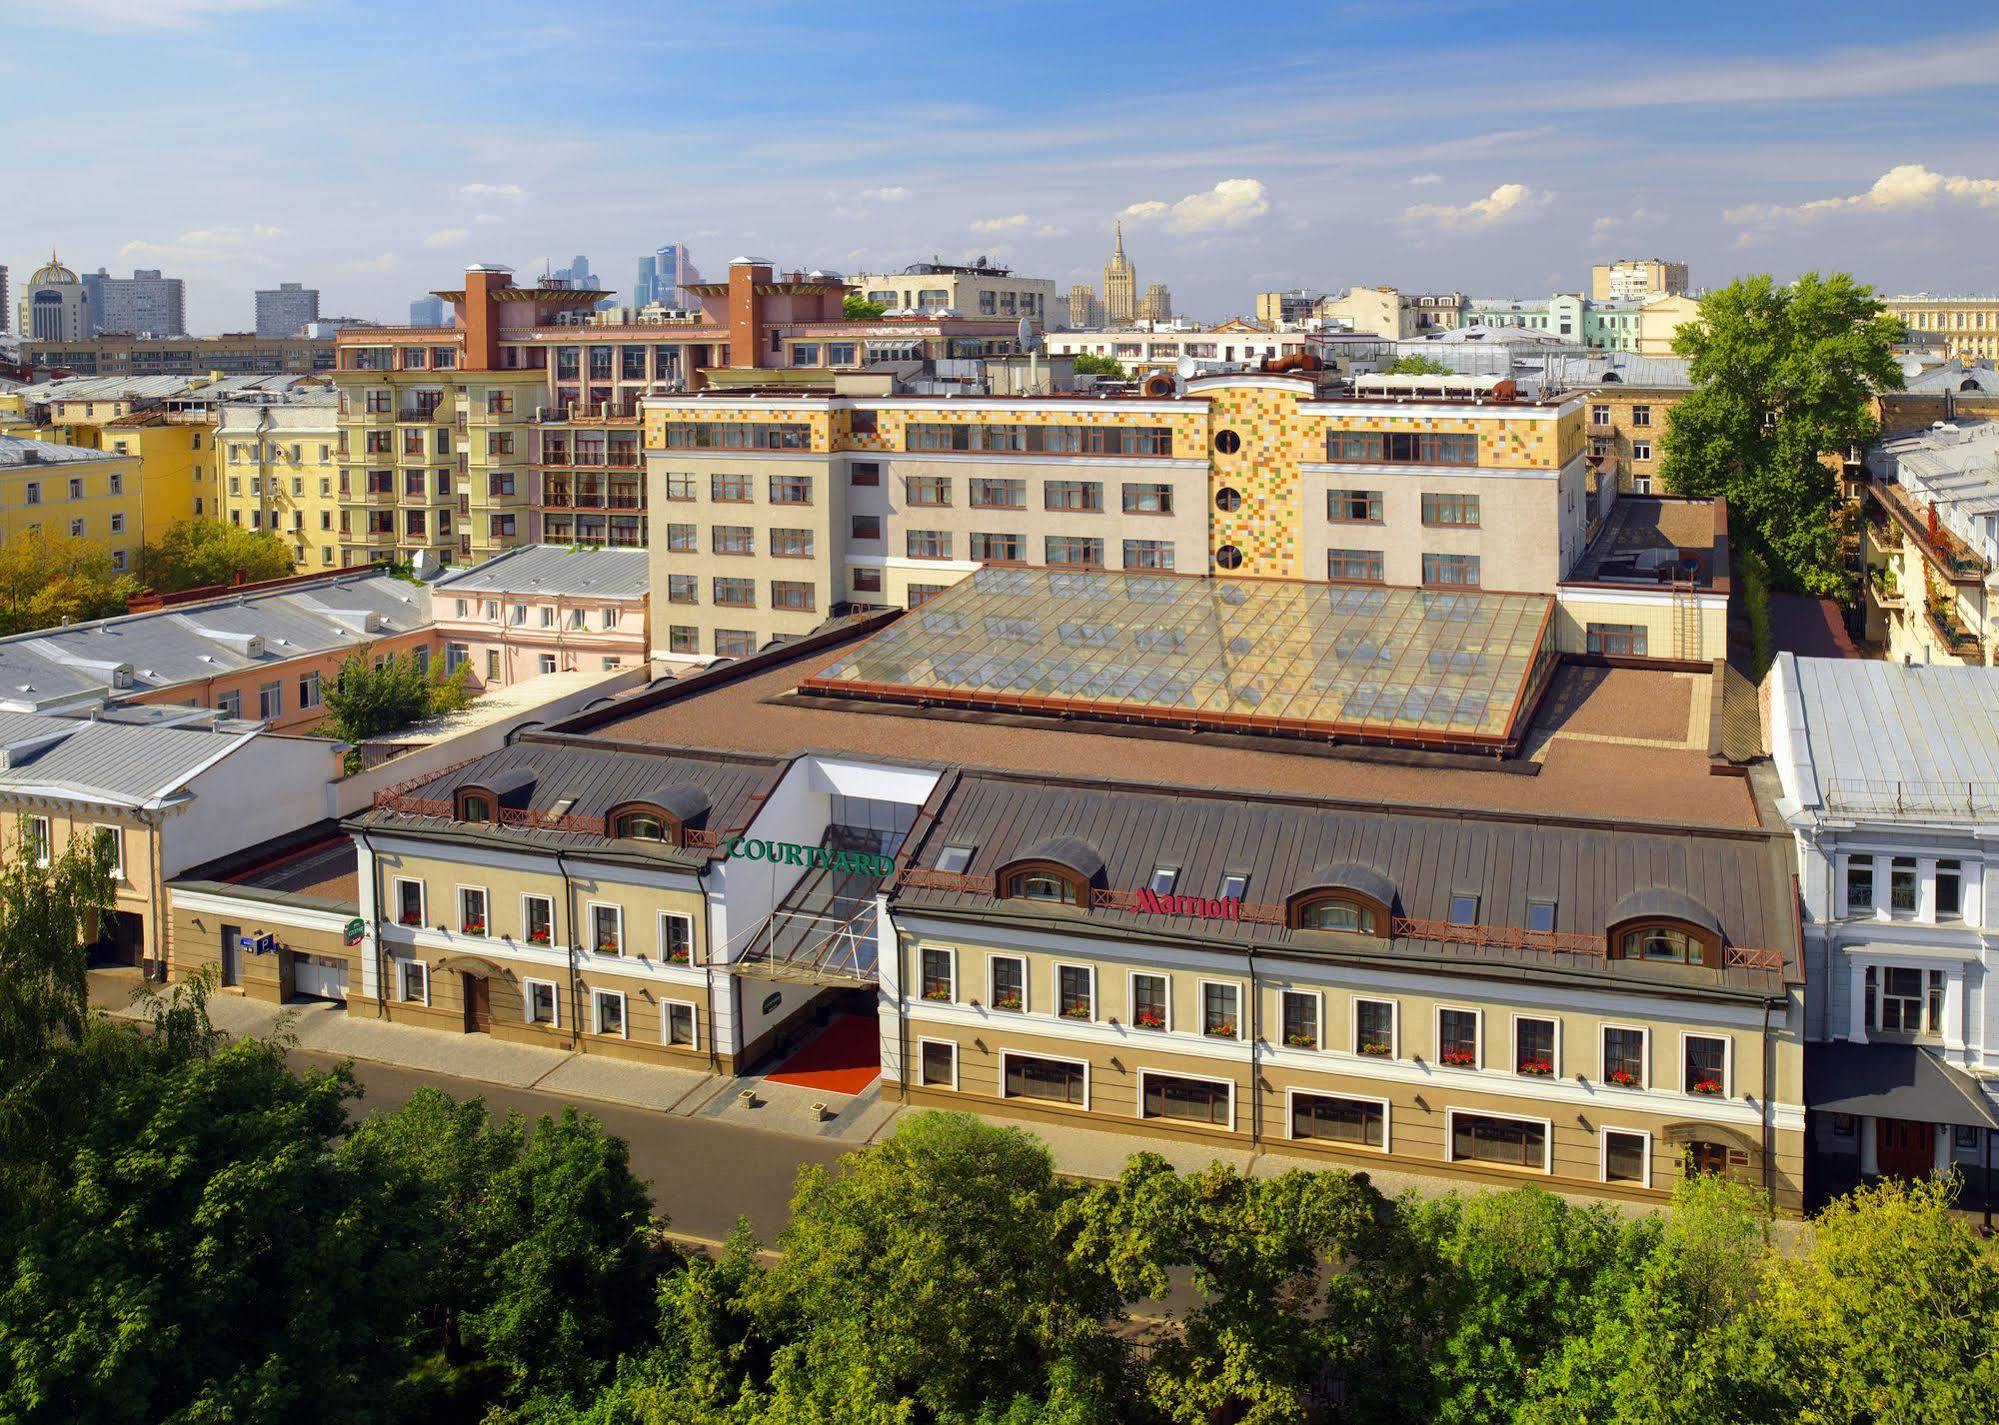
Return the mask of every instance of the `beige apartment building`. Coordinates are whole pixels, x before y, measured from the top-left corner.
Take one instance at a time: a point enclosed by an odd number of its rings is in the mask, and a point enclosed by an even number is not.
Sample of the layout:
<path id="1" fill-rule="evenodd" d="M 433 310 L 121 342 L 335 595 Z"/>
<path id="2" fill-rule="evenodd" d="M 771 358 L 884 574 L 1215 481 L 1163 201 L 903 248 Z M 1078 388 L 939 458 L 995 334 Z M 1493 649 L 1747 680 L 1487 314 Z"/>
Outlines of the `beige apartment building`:
<path id="1" fill-rule="evenodd" d="M 1941 338 L 1947 356 L 1963 360 L 1999 357 L 1999 294 L 1953 296 L 1916 294 L 1891 296 L 1882 299 L 1888 312 L 1903 322 L 1910 331 Z"/>
<path id="2" fill-rule="evenodd" d="M 1688 269 L 1686 263 L 1653 258 L 1634 258 L 1593 265 L 1591 271 L 1591 300 L 1598 303 L 1617 300 L 1643 302 L 1657 296 L 1685 296 L 1688 292 Z"/>
<path id="3" fill-rule="evenodd" d="M 291 547 L 298 573 L 337 568 L 344 562 L 341 519 L 338 400 L 330 390 L 323 395 L 283 405 L 229 403 L 219 407 L 213 441 L 217 456 L 217 516 L 239 526 L 275 533 Z"/>
<path id="4" fill-rule="evenodd" d="M 969 264 L 949 264 L 936 261 L 915 263 L 895 273 L 852 274 L 843 278 L 849 291 L 892 311 L 915 312 L 952 311 L 964 316 L 1023 317 L 1043 326 L 1061 319 L 1054 281 L 1015 275 L 1010 269 L 982 261 Z"/>

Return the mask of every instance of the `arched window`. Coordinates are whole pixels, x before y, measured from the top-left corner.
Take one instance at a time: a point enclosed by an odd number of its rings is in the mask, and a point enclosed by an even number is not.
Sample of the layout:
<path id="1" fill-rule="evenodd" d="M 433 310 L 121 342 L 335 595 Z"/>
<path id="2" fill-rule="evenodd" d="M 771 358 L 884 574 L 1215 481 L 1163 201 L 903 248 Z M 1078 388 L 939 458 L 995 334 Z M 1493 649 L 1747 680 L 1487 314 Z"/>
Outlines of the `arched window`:
<path id="1" fill-rule="evenodd" d="M 1068 904 L 1088 909 L 1092 887 L 1100 883 L 1104 863 L 1093 847 L 1075 837 L 1057 836 L 1038 842 L 998 869 L 996 877 L 999 897 L 1051 904 Z"/>
<path id="2" fill-rule="evenodd" d="M 1349 895 L 1330 893 L 1307 897 L 1295 907 L 1295 928 L 1344 932 L 1380 936 L 1381 917 L 1378 909 Z"/>
<path id="3" fill-rule="evenodd" d="M 671 821 L 654 809 L 640 807 L 619 812 L 613 819 L 612 834 L 615 838 L 666 841 L 675 839 Z"/>
<path id="4" fill-rule="evenodd" d="M 1688 922 L 1663 919 L 1619 926 L 1614 933 L 1613 954 L 1618 958 L 1652 962 L 1720 966 L 1720 946 L 1718 936 Z"/>
<path id="5" fill-rule="evenodd" d="M 481 787 L 459 788 L 456 797 L 456 820 L 469 823 L 489 823 L 495 820 L 495 799 L 490 791 Z"/>
<path id="6" fill-rule="evenodd" d="M 1397 892 L 1392 882 L 1372 868 L 1355 864 L 1320 865 L 1301 889 L 1293 893 L 1285 903 L 1289 928 L 1358 934 L 1380 938 L 1388 936 Z"/>
<path id="7" fill-rule="evenodd" d="M 1012 871 L 1002 879 L 1002 897 L 1049 903 L 1063 903 L 1088 906 L 1088 889 L 1074 873 L 1065 869 L 1042 865 Z"/>

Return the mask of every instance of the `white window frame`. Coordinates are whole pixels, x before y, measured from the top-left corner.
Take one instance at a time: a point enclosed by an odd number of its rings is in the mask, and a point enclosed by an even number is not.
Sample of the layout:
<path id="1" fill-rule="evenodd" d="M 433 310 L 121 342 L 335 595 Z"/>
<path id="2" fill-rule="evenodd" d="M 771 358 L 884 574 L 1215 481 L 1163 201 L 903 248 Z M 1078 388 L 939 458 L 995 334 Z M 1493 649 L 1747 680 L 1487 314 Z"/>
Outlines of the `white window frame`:
<path id="1" fill-rule="evenodd" d="M 393 957 L 398 1003 L 419 1003 L 427 1008 L 431 1002 L 431 987 L 428 963 L 420 958 L 412 957 Z M 420 1000 L 410 1000 L 405 993 L 407 967 L 414 967 L 419 971 L 422 985 L 422 994 Z"/>
<path id="2" fill-rule="evenodd" d="M 668 921 L 675 920 L 685 923 L 688 958 L 686 964 L 691 968 L 694 964 L 694 917 L 687 913 L 661 910 L 657 918 L 657 942 L 656 951 L 658 962 L 663 965 L 673 963 L 669 960 Z"/>
<path id="3" fill-rule="evenodd" d="M 623 908 L 620 903 L 588 901 L 586 905 L 587 920 L 591 933 L 586 949 L 587 953 L 605 958 L 625 958 L 629 947 L 624 925 Z M 598 909 L 609 909 L 615 912 L 618 949 L 614 952 L 603 952 L 598 949 L 597 913 Z"/>
<path id="4" fill-rule="evenodd" d="M 606 1032 L 602 1027 L 601 1005 L 605 996 L 615 997 L 619 1002 L 619 1031 L 616 1037 L 628 1040 L 630 1027 L 628 1002 L 626 992 L 592 987 L 591 992 L 591 1018 L 593 1035 L 603 1036 Z"/>
<path id="5" fill-rule="evenodd" d="M 1284 1034 L 1285 1002 L 1287 996 L 1296 995 L 1307 997 L 1315 1002 L 1314 1015 L 1317 1043 L 1310 1049 L 1297 1052 L 1324 1052 L 1327 1047 L 1327 1030 L 1324 991 L 1315 988 L 1283 987 L 1278 989 L 1277 1018 L 1277 1030 L 1280 1035 Z M 1297 1050 L 1297 1046 L 1289 1045 L 1288 1040 L 1277 1047 Z"/>
<path id="6" fill-rule="evenodd" d="M 93 823 L 93 835 L 99 831 L 107 831 L 112 834 L 114 847 L 114 859 L 109 873 L 115 880 L 122 881 L 126 880 L 123 827 L 117 823 Z"/>
<path id="7" fill-rule="evenodd" d="M 1880 875 L 1880 858 L 1871 853 L 1848 852 L 1838 858 L 1836 885 L 1841 919 L 1877 919 L 1883 916 L 1882 900 L 1885 887 Z M 1857 911 L 1848 897 L 1848 875 L 1853 863 L 1866 860 L 1871 870 L 1874 903 Z"/>
<path id="8" fill-rule="evenodd" d="M 537 945 L 528 939 L 530 919 L 528 911 L 528 902 L 538 900 L 548 904 L 550 937 L 545 949 L 555 949 L 557 945 L 554 934 L 557 927 L 554 913 L 555 907 L 553 896 L 526 892 L 520 894 L 520 915 L 518 940 L 521 945 Z"/>
<path id="9" fill-rule="evenodd" d="M 1553 1072 L 1543 1082 L 1559 1081 L 1563 1075 L 1563 1022 L 1560 1015 L 1548 1013 L 1531 1013 L 1515 1011 L 1510 1015 L 1511 1047 L 1511 1070 L 1518 1078 L 1533 1079 L 1537 1077 L 1522 1073 L 1519 1068 L 1519 1028 L 1522 1020 L 1533 1020 L 1551 1024 L 1554 1030 L 1551 1062 Z"/>
<path id="10" fill-rule="evenodd" d="M 1601 1021 L 1598 1025 L 1597 1041 L 1599 1082 L 1603 1087 L 1619 1089 L 1624 1092 L 1642 1092 L 1651 1090 L 1651 1031 L 1649 1026 L 1612 1021 Z M 1630 1087 L 1609 1084 L 1608 1071 L 1604 1034 L 1613 1029 L 1637 1032 L 1641 1038 L 1641 1067 L 1640 1084 Z"/>
<path id="11" fill-rule="evenodd" d="M 1363 1001 L 1387 1005 L 1390 1009 L 1390 1063 L 1402 1057 L 1400 1050 L 1400 1023 L 1399 1000 L 1373 995 L 1354 994 L 1350 999 L 1349 1022 L 1349 1053 L 1362 1060 L 1369 1060 L 1377 1057 L 1362 1054 L 1359 1047 L 1358 1020 L 1358 1006 Z"/>
<path id="12" fill-rule="evenodd" d="M 1134 1032 L 1144 1034 L 1171 1034 L 1174 1030 L 1173 977 L 1170 972 L 1158 970 L 1142 970 L 1132 969 L 1127 973 L 1127 1027 Z M 1136 1006 L 1136 979 L 1142 976 L 1161 980 L 1164 984 L 1165 1024 L 1160 1030 L 1142 1029 L 1135 1024 Z"/>
<path id="13" fill-rule="evenodd" d="M 1607 1185 L 1612 1182 L 1608 1177 L 1608 1138 L 1613 1133 L 1639 1137 L 1644 1140 L 1645 1147 L 1643 1176 L 1637 1186 L 1648 1189 L 1652 1187 L 1653 1169 L 1653 1134 L 1648 1130 L 1620 1125 L 1605 1124 L 1599 1130 L 1599 1180 Z M 1627 1182 L 1617 1186 L 1631 1186 Z"/>
<path id="14" fill-rule="evenodd" d="M 1433 1050 L 1435 1067 L 1440 1070 L 1473 1073 L 1485 1071 L 1485 1051 L 1487 1047 L 1484 1031 L 1484 1010 L 1479 1007 L 1456 1004 L 1440 1003 L 1433 1008 Z M 1474 1018 L 1475 1039 L 1474 1048 L 1474 1065 L 1470 1067 L 1444 1064 L 1442 1058 L 1443 1049 L 1442 1042 L 1441 1017 L 1446 1010 L 1471 1014 Z"/>
<path id="15" fill-rule="evenodd" d="M 941 1086 L 923 1082 L 923 1046 L 934 1044 L 948 1047 L 951 1052 L 951 1077 L 949 1088 L 953 1093 L 959 1091 L 959 1047 L 956 1040 L 919 1035 L 917 1039 L 917 1051 L 915 1059 L 916 1077 L 915 1088 L 935 1088 Z M 1088 1094 L 1086 1070 L 1086 1102 Z M 1005 1085 L 1002 1077 L 1002 1091 Z"/>
<path id="16" fill-rule="evenodd" d="M 391 878 L 395 923 L 406 929 L 422 929 L 429 925 L 427 898 L 427 882 L 422 878 L 396 876 Z M 418 890 L 419 917 L 415 925 L 410 925 L 402 920 L 403 893 L 402 888 L 407 885 L 415 885 Z"/>
<path id="17" fill-rule="evenodd" d="M 1247 1033 L 1246 1016 L 1244 1012 L 1244 989 L 1240 981 L 1202 977 L 1197 979 L 1196 1032 L 1204 1041 L 1221 1042 L 1245 1042 Z M 1226 987 L 1233 993 L 1235 1006 L 1235 1033 L 1233 1037 L 1208 1034 L 1206 1020 L 1206 991 L 1209 986 Z"/>
<path id="18" fill-rule="evenodd" d="M 1051 1013 L 1067 1022 L 1085 1024 L 1099 1022 L 1099 999 L 1096 967 L 1087 963 L 1055 961 L 1051 969 Z M 1089 1017 L 1081 1019 L 1073 1019 L 1063 1014 L 1061 988 L 1062 972 L 1066 969 L 1083 971 L 1088 980 Z"/>
<path id="19" fill-rule="evenodd" d="M 1679 1091 L 1687 1097 L 1701 1101 L 1727 1101 L 1734 1097 L 1733 1036 L 1725 1033 L 1713 1033 L 1683 1029 L 1680 1036 L 1681 1051 L 1679 1058 Z M 1694 1037 L 1721 1041 L 1724 1047 L 1721 1095 L 1714 1096 L 1693 1094 L 1686 1081 L 1687 1055 L 1687 1041 Z"/>
<path id="20" fill-rule="evenodd" d="M 1028 960 L 1024 955 L 994 952 L 990 952 L 987 957 L 986 1008 L 995 1013 L 1014 1013 L 1025 1015 L 1031 1011 L 1032 1002 Z M 1014 960 L 1020 967 L 1021 996 L 1022 1002 L 1018 1010 L 1001 1009 L 996 1003 L 996 966 L 999 961 Z"/>
<path id="21" fill-rule="evenodd" d="M 1140 1068 L 1138 1072 L 1138 1090 L 1134 1106 L 1135 1117 L 1142 1122 L 1167 1123 L 1233 1134 L 1240 1131 L 1237 1126 L 1237 1083 L 1233 1078 L 1181 1072 L 1173 1070 Z M 1228 1121 L 1226 1125 L 1202 1124 L 1182 1119 L 1148 1115 L 1145 1111 L 1145 1095 L 1147 1078 L 1153 1077 L 1174 1078 L 1225 1086 L 1228 1090 Z"/>
<path id="22" fill-rule="evenodd" d="M 699 1052 L 701 1043 L 701 1030 L 699 1008 L 697 1001 L 685 999 L 663 999 L 659 1002 L 660 1014 L 660 1033 L 662 1046 L 670 1048 Z M 670 1037 L 670 1010 L 677 1007 L 684 1008 L 689 1012 L 691 1036 L 685 1044 L 675 1043 Z"/>
<path id="23" fill-rule="evenodd" d="M 561 1025 L 561 998 L 559 985 L 555 981 L 523 976 L 523 1022 L 531 1025 L 546 1024 L 551 1028 L 559 1029 Z M 546 1021 L 537 1020 L 534 1016 L 533 989 L 538 986 L 546 986 L 550 991 L 552 1017 Z"/>
<path id="24" fill-rule="evenodd" d="M 958 999 L 958 950 L 954 947 L 918 943 L 916 987 L 918 1000 L 927 1003 L 956 1003 Z M 928 1000 L 924 994 L 924 956 L 934 953 L 946 956 L 947 972 L 948 999 L 944 1001 Z"/>
<path id="25" fill-rule="evenodd" d="M 1392 1151 L 1393 1137 L 1392 1104 L 1389 1098 L 1293 1085 L 1286 1088 L 1284 1105 L 1285 1121 L 1285 1138 L 1290 1141 L 1322 1145 L 1330 1148 L 1377 1152 L 1386 1155 Z M 1295 1130 L 1295 1098 L 1301 1094 L 1318 1098 L 1343 1099 L 1377 1105 L 1381 1108 L 1383 1117 L 1383 1143 L 1378 1149 L 1366 1144 L 1296 1135 Z"/>
<path id="26" fill-rule="evenodd" d="M 1092 1067 L 1089 1060 L 1053 1054 L 1002 1049 L 1000 1055 L 1000 1072 L 997 1086 L 1000 1099 L 1042 1105 L 1054 1109 L 1084 1113 L 1090 1112 L 1092 1107 L 1093 1079 Z M 1007 1066 L 1012 1057 L 1032 1058 L 1081 1066 L 1083 1073 L 1083 1102 L 1079 1105 L 1054 1103 L 1050 1100 L 1024 1095 L 1009 1095 L 1007 1091 Z"/>
<path id="27" fill-rule="evenodd" d="M 31 815 L 25 818 L 28 828 L 23 837 L 38 847 L 35 863 L 39 868 L 49 866 L 53 857 L 53 835 L 51 818 L 45 815 Z"/>
<path id="28" fill-rule="evenodd" d="M 491 897 L 487 887 L 460 883 L 456 888 L 459 925 L 454 932 L 461 935 L 475 934 L 463 929 L 465 917 L 465 894 L 468 890 L 477 892 L 481 899 L 486 930 L 480 938 L 492 938 Z"/>
<path id="29" fill-rule="evenodd" d="M 1443 1159 L 1448 1164 L 1466 1164 L 1474 1168 L 1525 1173 L 1538 1172 L 1542 1176 L 1552 1176 L 1553 1134 L 1552 1119 L 1535 1115 L 1470 1108 L 1446 1107 L 1446 1129 L 1443 1139 Z M 1543 1164 L 1540 1169 L 1512 1168 L 1508 1165 L 1470 1158 L 1458 1159 L 1453 1156 L 1455 1132 L 1455 1117 L 1461 1115 L 1537 1124 L 1544 1128 Z"/>

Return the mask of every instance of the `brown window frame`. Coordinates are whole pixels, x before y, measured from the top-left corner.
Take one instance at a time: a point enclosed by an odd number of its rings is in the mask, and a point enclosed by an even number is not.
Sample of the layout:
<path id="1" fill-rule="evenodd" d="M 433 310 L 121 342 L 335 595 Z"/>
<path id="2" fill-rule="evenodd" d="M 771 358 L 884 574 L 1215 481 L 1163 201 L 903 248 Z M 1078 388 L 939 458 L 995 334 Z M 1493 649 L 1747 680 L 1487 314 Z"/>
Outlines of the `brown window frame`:
<path id="1" fill-rule="evenodd" d="M 679 847 L 684 845 L 684 830 L 680 821 L 664 809 L 654 804 L 641 801 L 632 801 L 615 805 L 605 814 L 606 833 L 613 839 L 641 839 Z M 660 823 L 666 834 L 658 838 L 634 836 L 621 830 L 621 824 L 626 818 L 640 815 L 649 817 Z"/>
<path id="2" fill-rule="evenodd" d="M 1352 931 L 1331 931 L 1325 933 L 1347 933 L 1367 935 L 1373 938 L 1388 938 L 1387 929 L 1392 923 L 1391 909 L 1375 898 L 1344 888 L 1313 887 L 1293 894 L 1286 902 L 1287 927 L 1293 929 L 1321 929 L 1306 923 L 1307 913 L 1321 904 L 1336 903 L 1349 905 L 1361 911 L 1364 917 L 1371 917 L 1375 928 Z"/>
<path id="3" fill-rule="evenodd" d="M 1700 966 L 1718 969 L 1723 967 L 1722 939 L 1714 932 L 1690 922 L 1669 916 L 1650 916 L 1628 920 L 1608 927 L 1606 953 L 1609 959 L 1647 961 L 1642 954 L 1634 955 L 1627 952 L 1626 941 L 1654 929 L 1665 929 L 1684 936 L 1701 948 Z M 1651 963 L 1697 963 L 1691 959 L 1685 962 L 1671 961 L 1651 961 Z"/>
<path id="4" fill-rule="evenodd" d="M 1061 883 L 1065 893 L 1059 902 L 1087 909 L 1090 903 L 1090 887 L 1072 868 L 1047 860 L 1031 860 L 1011 863 L 1001 868 L 997 880 L 1000 899 L 1021 899 L 1043 904 L 1058 903 L 1024 895 L 1020 883 L 1031 877 L 1046 877 Z"/>

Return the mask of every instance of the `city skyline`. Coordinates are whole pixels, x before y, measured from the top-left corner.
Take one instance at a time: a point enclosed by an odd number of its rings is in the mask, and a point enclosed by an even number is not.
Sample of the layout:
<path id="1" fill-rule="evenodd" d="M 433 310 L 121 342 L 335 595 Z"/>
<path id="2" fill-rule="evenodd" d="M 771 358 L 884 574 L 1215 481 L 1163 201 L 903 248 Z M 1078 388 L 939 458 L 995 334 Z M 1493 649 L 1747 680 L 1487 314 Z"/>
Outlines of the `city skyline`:
<path id="1" fill-rule="evenodd" d="M 687 115 L 644 11 L 610 4 L 562 32 L 525 5 L 462 11 L 450 74 L 504 73 L 563 32 L 601 40 L 588 85 L 553 85 L 533 120 L 488 115 L 463 80 L 437 86 L 435 14 L 266 0 L 94 0 L 57 9 L 6 2 L 0 16 L 33 42 L 0 59 L 0 79 L 87 58 L 106 95 L 20 159 L 38 192 L 121 192 L 120 204 L 55 204 L 0 228 L 0 262 L 30 272 L 54 247 L 75 270 L 157 268 L 187 280 L 191 331 L 247 330 L 255 291 L 285 276 L 322 288 L 327 309 L 397 321 L 411 299 L 482 260 L 530 273 L 584 251 L 610 286 L 666 232 L 712 270 L 745 251 L 791 266 L 858 271 L 984 254 L 1063 289 L 1099 277 L 1118 220 L 1134 263 L 1188 311 L 1211 319 L 1250 309 L 1256 290 L 1382 282 L 1520 296 L 1580 288 L 1592 261 L 1649 253 L 1686 259 L 1700 287 L 1749 271 L 1844 267 L 1886 292 L 1999 287 L 1991 263 L 1965 259 L 1999 238 L 1999 175 L 1981 118 L 1999 81 L 1999 28 L 1964 15 L 1929 16 L 1922 37 L 1861 46 L 1858 6 L 1695 7 L 1623 22 L 1618 45 L 1564 44 L 1565 73 L 1545 74 L 1552 52 L 1510 13 L 1458 2 L 1184 15 L 1148 31 L 1105 17 L 1028 6 L 980 16 L 882 14 L 916 53 L 955 53 L 998 18 L 1019 32 L 1019 83 L 969 99 L 953 65 L 907 64 L 864 114 L 827 116 L 812 89 L 880 63 L 867 25 L 697 7 L 670 41 L 730 98 Z M 146 126 L 146 77 L 185 58 L 244 74 L 246 83 L 197 86 L 176 98 L 187 124 Z M 197 186 L 170 160 L 180 132 L 226 121 L 237 147 L 227 171 Z M 431 178 L 419 185 L 382 156 L 419 154 Z M 1591 11 L 1558 5 L 1535 13 L 1552 31 Z M 295 69 L 285 86 L 249 86 L 248 75 Z"/>

